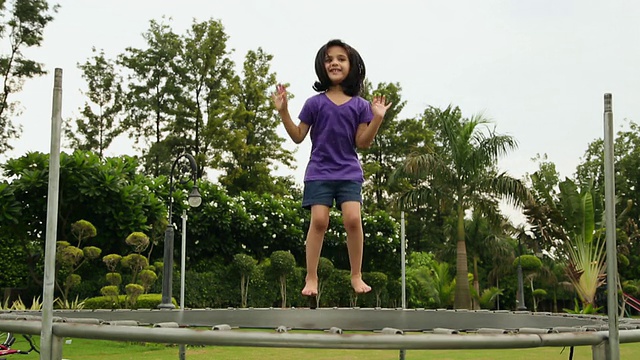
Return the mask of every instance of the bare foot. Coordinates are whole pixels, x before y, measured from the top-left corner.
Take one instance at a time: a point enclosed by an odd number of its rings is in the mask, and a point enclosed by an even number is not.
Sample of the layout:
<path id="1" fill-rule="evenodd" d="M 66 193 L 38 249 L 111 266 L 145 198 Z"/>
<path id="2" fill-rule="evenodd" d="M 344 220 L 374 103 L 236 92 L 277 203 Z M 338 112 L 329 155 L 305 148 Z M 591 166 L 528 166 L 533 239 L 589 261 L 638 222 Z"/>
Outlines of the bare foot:
<path id="1" fill-rule="evenodd" d="M 317 287 L 318 289 L 317 279 L 311 278 L 306 278 L 306 281 L 305 286 L 301 292 L 303 296 L 317 296 L 318 292 Z"/>
<path id="2" fill-rule="evenodd" d="M 367 293 L 371 291 L 371 287 L 364 282 L 361 277 L 362 276 L 352 276 L 351 279 L 351 283 L 353 288 L 356 293 L 360 294 Z"/>

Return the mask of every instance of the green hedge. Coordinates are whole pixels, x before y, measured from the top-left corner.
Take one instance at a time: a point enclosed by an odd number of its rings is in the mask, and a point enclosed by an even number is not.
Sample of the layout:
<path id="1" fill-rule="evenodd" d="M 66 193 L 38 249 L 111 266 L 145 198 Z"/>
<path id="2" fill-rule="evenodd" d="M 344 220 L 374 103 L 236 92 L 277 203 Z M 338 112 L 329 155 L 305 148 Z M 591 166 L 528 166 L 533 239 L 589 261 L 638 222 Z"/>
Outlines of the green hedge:
<path id="1" fill-rule="evenodd" d="M 84 309 L 118 309 L 125 308 L 127 303 L 127 295 L 118 295 L 118 303 L 114 302 L 112 297 L 101 296 L 97 297 L 89 298 L 84 301 Z M 155 309 L 162 301 L 162 294 L 141 294 L 131 309 Z M 172 297 L 172 302 L 177 308 L 177 301 Z"/>

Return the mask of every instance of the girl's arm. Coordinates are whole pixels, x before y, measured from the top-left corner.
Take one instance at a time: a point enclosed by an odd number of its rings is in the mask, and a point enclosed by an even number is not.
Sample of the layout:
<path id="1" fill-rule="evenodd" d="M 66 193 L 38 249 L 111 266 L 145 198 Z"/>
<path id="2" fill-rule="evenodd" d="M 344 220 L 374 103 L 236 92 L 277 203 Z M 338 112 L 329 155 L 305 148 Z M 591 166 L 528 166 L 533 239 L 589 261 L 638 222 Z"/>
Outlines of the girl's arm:
<path id="1" fill-rule="evenodd" d="M 291 139 L 297 144 L 301 143 L 305 138 L 310 127 L 307 123 L 300 122 L 297 126 L 293 121 L 287 109 L 279 110 L 279 114 L 282 120 L 286 130 Z"/>
<path id="2" fill-rule="evenodd" d="M 370 147 L 380 127 L 386 112 L 390 107 L 392 103 L 387 104 L 384 96 L 379 97 L 374 97 L 371 106 L 373 117 L 370 123 L 363 123 L 359 125 L 356 134 L 356 147 L 362 149 Z"/>
<path id="3" fill-rule="evenodd" d="M 378 116 L 374 115 L 373 119 L 368 123 L 361 123 L 358 127 L 356 134 L 356 147 L 360 149 L 365 149 L 370 147 L 375 137 L 382 122 L 383 117 Z"/>
<path id="4" fill-rule="evenodd" d="M 276 87 L 276 92 L 272 96 L 274 105 L 280 116 L 287 132 L 293 141 L 297 144 L 301 143 L 307 135 L 309 129 L 309 125 L 301 121 L 297 126 L 293 121 L 288 110 L 287 94 L 286 89 L 283 85 L 279 84 Z"/>

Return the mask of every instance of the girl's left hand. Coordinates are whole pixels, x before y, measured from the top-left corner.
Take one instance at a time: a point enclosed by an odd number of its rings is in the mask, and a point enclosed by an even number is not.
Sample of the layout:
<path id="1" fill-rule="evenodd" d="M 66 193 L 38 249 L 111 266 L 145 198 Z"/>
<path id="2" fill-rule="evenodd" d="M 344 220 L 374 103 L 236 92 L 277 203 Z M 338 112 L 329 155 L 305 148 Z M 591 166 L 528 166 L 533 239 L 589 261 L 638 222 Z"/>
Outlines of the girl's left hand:
<path id="1" fill-rule="evenodd" d="M 371 106 L 372 111 L 374 115 L 375 116 L 384 117 L 385 114 L 387 110 L 391 107 L 392 103 L 390 101 L 387 105 L 385 96 L 374 96 Z"/>

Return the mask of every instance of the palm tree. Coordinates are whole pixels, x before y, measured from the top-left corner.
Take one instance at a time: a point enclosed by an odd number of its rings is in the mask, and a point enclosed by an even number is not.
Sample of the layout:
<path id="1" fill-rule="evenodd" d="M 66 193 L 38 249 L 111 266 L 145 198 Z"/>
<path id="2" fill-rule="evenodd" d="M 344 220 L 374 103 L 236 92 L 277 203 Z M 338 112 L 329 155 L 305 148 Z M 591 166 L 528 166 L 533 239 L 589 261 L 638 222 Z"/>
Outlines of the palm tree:
<path id="1" fill-rule="evenodd" d="M 527 189 L 520 181 L 504 173 L 498 173 L 496 167 L 498 159 L 517 147 L 517 143 L 511 136 L 498 134 L 488 126 L 490 122 L 479 114 L 468 119 L 462 119 L 460 109 L 449 106 L 444 111 L 431 107 L 425 111 L 426 124 L 435 130 L 436 142 L 433 152 L 426 154 L 411 154 L 397 170 L 394 177 L 409 177 L 422 180 L 417 185 L 401 194 L 399 199 L 401 206 L 411 206 L 424 205 L 430 198 L 437 197 L 443 207 L 449 207 L 456 220 L 456 285 L 454 307 L 458 309 L 471 309 L 471 295 L 468 279 L 468 264 L 464 221 L 466 212 L 478 208 L 488 208 L 501 197 L 516 206 L 531 198 Z"/>
<path id="2" fill-rule="evenodd" d="M 496 224 L 492 224 L 480 211 L 475 210 L 471 217 L 465 220 L 465 231 L 468 257 L 470 258 L 473 272 L 473 287 L 478 297 L 478 301 L 473 301 L 472 305 L 475 310 L 480 309 L 480 304 L 479 299 L 482 294 L 480 287 L 479 269 L 482 263 L 486 263 L 488 268 L 494 268 L 497 262 L 511 261 L 513 254 L 510 237 L 505 233 L 505 229 L 512 227 L 510 223 L 505 219 L 501 219 L 500 223 Z M 495 210 L 497 213 L 497 206 Z"/>

